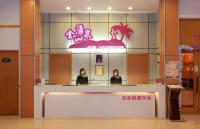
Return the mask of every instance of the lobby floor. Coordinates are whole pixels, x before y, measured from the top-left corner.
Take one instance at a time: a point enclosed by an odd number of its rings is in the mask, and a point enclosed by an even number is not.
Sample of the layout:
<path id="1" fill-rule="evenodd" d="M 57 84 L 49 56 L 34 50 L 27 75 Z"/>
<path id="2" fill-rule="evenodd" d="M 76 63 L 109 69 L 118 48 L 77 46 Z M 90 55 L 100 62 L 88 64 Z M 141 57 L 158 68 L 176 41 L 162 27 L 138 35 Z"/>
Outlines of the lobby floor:
<path id="1" fill-rule="evenodd" d="M 151 118 L 135 119 L 137 118 L 112 118 L 114 119 L 108 118 L 81 118 L 61 119 L 48 119 L 34 120 L 30 118 L 19 118 L 15 116 L 0 116 L 0 129 L 200 129 L 200 115 L 183 115 L 185 116 L 181 116 L 187 121 L 185 122 L 172 122 L 168 120 L 163 119 Z"/>

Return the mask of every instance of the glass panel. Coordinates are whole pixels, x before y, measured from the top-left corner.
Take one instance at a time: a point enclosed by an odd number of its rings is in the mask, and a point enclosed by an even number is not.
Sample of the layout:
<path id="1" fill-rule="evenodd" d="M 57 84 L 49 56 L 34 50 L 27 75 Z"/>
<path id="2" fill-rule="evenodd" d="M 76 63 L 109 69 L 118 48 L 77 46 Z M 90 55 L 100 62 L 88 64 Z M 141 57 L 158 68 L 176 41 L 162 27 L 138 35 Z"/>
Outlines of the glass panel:
<path id="1" fill-rule="evenodd" d="M 79 75 L 79 71 L 81 68 L 85 68 L 89 81 L 90 79 L 90 64 L 89 66 L 90 61 L 89 54 L 72 54 L 72 80 L 75 81 L 76 81 L 77 76 Z M 80 62 L 81 60 L 81 64 Z"/>
<path id="2" fill-rule="evenodd" d="M 89 22 L 89 14 L 85 13 L 73 13 L 72 16 L 72 22 Z"/>
<path id="3" fill-rule="evenodd" d="M 149 22 L 158 22 L 158 14 L 154 13 L 150 13 L 149 16 Z"/>
<path id="4" fill-rule="evenodd" d="M 47 13 L 41 13 L 40 17 L 41 19 L 40 18 L 41 22 L 49 22 L 50 21 L 49 18 L 50 15 Z"/>
<path id="5" fill-rule="evenodd" d="M 149 47 L 152 48 L 158 48 L 158 29 L 157 31 L 158 27 L 157 29 L 158 23 L 149 23 Z"/>
<path id="6" fill-rule="evenodd" d="M 127 22 L 148 22 L 148 14 L 146 13 L 128 13 L 127 16 Z"/>
<path id="7" fill-rule="evenodd" d="M 54 13 L 50 15 L 50 22 L 71 22 L 71 14 L 67 13 Z"/>
<path id="8" fill-rule="evenodd" d="M 130 48 L 148 48 L 148 23 L 129 23 L 129 25 L 128 23 L 129 27 L 133 29 L 134 31 L 133 35 L 130 40 L 127 40 L 127 47 Z"/>
<path id="9" fill-rule="evenodd" d="M 72 24 L 71 28 L 74 29 L 77 24 L 83 24 L 85 28 L 89 28 L 89 24 L 90 26 L 89 22 L 87 23 L 79 22 L 77 23 L 72 23 Z"/>
<path id="10" fill-rule="evenodd" d="M 124 13 L 111 13 L 113 14 L 109 14 L 109 22 L 120 22 L 118 23 L 122 22 L 126 22 L 126 14 Z"/>
<path id="11" fill-rule="evenodd" d="M 49 34 L 49 23 L 41 23 L 41 45 L 40 43 L 42 49 L 43 48 L 49 48 L 49 42 L 50 44 L 49 39 L 50 39 Z"/>
<path id="12" fill-rule="evenodd" d="M 71 28 L 71 24 L 69 23 L 50 23 L 50 47 L 53 48 L 67 48 L 68 46 L 68 45 L 72 42 L 68 40 L 65 38 L 65 33 L 67 30 Z"/>
<path id="13" fill-rule="evenodd" d="M 127 80 L 126 75 L 127 75 L 126 72 L 126 54 L 109 54 L 109 79 L 111 78 L 113 74 L 113 70 L 116 69 L 120 70 L 119 71 L 119 75 L 123 78 L 121 79 L 125 81 Z M 127 83 L 122 83 L 125 84 Z"/>
<path id="14" fill-rule="evenodd" d="M 90 23 L 90 27 L 92 31 L 93 39 L 96 40 L 107 40 L 108 38 L 108 23 Z"/>
<path id="15" fill-rule="evenodd" d="M 44 78 L 48 84 L 49 76 L 49 54 L 40 54 L 40 66 L 41 72 L 40 70 L 41 74 L 41 78 Z"/>
<path id="16" fill-rule="evenodd" d="M 90 22 L 108 22 L 108 14 L 106 13 L 94 13 L 90 14 Z"/>
<path id="17" fill-rule="evenodd" d="M 158 55 L 156 54 L 149 54 L 149 67 L 150 79 L 150 83 L 155 83 L 157 77 L 160 77 L 157 75 L 159 75 L 158 71 L 158 67 L 156 66 L 158 66 L 157 61 L 158 59 Z"/>

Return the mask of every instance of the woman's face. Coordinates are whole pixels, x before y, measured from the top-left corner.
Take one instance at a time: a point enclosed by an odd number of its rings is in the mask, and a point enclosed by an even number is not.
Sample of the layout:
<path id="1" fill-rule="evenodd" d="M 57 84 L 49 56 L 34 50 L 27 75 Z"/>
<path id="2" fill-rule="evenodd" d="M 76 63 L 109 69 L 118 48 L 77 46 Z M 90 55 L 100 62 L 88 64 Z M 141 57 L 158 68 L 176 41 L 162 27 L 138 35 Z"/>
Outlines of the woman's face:
<path id="1" fill-rule="evenodd" d="M 81 73 L 81 75 L 85 75 L 86 74 L 85 70 L 82 70 Z"/>
<path id="2" fill-rule="evenodd" d="M 118 76 L 118 72 L 116 70 L 114 73 L 114 76 Z"/>

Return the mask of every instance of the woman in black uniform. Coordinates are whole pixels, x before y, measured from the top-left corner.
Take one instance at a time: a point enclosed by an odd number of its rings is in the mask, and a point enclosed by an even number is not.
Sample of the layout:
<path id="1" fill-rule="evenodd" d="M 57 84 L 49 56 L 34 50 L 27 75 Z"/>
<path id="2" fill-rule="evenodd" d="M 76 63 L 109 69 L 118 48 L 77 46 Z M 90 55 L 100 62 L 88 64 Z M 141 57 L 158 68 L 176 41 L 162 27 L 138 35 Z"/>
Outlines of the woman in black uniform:
<path id="1" fill-rule="evenodd" d="M 86 74 L 86 72 L 84 68 L 81 68 L 79 73 L 81 73 L 77 76 L 76 85 L 84 84 L 88 84 L 88 78 Z"/>
<path id="2" fill-rule="evenodd" d="M 122 79 L 120 75 L 119 77 L 119 73 L 118 69 L 114 69 L 113 71 L 113 75 L 110 80 L 110 83 L 113 84 L 122 84 Z"/>

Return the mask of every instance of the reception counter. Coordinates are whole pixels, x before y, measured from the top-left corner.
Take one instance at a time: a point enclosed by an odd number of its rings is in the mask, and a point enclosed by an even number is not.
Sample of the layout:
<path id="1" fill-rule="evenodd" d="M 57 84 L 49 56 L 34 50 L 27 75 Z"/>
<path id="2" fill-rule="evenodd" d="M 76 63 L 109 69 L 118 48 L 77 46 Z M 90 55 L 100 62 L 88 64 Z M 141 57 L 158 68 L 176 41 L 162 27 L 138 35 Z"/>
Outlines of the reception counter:
<path id="1" fill-rule="evenodd" d="M 78 86 L 64 85 L 66 86 L 60 85 L 50 85 L 34 86 L 34 118 L 40 118 L 47 117 L 45 118 L 72 117 L 151 117 L 166 118 L 166 87 L 162 85 L 158 85 L 144 85 L 108 86 Z"/>

